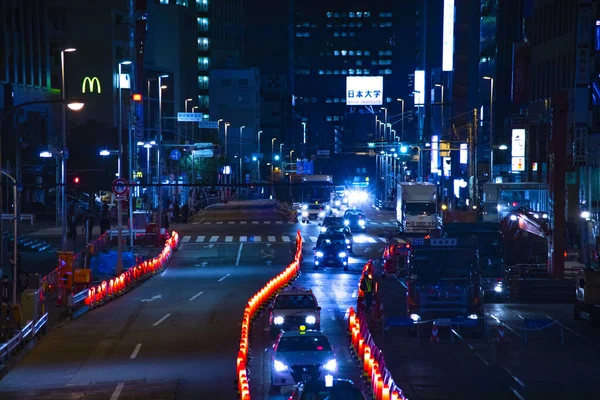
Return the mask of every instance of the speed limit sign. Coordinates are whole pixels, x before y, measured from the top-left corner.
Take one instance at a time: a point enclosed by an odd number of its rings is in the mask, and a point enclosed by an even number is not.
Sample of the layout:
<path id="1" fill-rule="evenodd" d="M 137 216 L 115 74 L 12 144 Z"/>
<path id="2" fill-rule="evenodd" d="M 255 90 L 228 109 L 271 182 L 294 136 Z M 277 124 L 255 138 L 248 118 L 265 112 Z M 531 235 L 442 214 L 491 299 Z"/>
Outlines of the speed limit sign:
<path id="1" fill-rule="evenodd" d="M 120 196 L 125 196 L 128 192 L 129 191 L 128 182 L 124 179 L 118 178 L 113 181 L 112 186 L 112 190 L 115 195 Z"/>

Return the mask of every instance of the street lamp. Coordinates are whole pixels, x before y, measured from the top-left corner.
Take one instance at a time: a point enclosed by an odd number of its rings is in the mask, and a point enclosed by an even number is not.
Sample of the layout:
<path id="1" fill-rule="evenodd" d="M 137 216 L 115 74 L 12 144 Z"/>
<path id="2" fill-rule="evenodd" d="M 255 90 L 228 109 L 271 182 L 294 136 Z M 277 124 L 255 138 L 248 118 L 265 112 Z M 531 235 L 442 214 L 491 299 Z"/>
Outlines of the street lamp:
<path id="1" fill-rule="evenodd" d="M 184 100 L 184 108 L 186 113 L 188 110 L 188 102 L 190 102 L 194 100 L 191 98 L 189 98 Z"/>
<path id="2" fill-rule="evenodd" d="M 397 98 L 397 101 L 401 102 L 401 136 L 401 140 L 404 140 L 404 116 L 405 104 L 405 100 L 401 98 Z"/>
<path id="3" fill-rule="evenodd" d="M 238 129 L 240 129 L 240 137 L 239 156 L 239 184 L 242 184 L 242 152 L 243 134 L 243 130 L 245 127 L 246 126 L 242 126 Z"/>
<path id="4" fill-rule="evenodd" d="M 500 145 L 498 147 L 499 150 L 507 150 L 508 148 L 508 146 L 504 144 Z"/>
<path id="5" fill-rule="evenodd" d="M 272 137 L 271 156 L 272 160 L 271 161 L 271 180 L 272 184 L 274 180 L 273 173 L 274 175 L 274 161 L 278 160 L 278 155 L 277 157 L 274 153 L 274 145 L 276 140 L 275 136 L 273 139 Z"/>
<path id="6" fill-rule="evenodd" d="M 159 231 L 162 235 L 162 203 L 161 199 L 162 191 L 162 186 L 160 157 L 162 152 L 161 150 L 162 142 L 162 91 L 167 88 L 162 83 L 162 79 L 168 77 L 168 74 L 158 75 L 158 83 L 159 91 L 158 89 L 159 101 L 159 117 L 158 136 L 156 141 L 158 146 L 157 151 L 157 172 L 158 194 L 157 198 L 158 204 L 158 217 Z"/>
<path id="7" fill-rule="evenodd" d="M 490 81 L 490 114 L 489 122 L 490 146 L 491 151 L 490 154 L 490 181 L 493 182 L 494 176 L 494 165 L 493 142 L 493 102 L 494 82 L 494 78 L 489 76 L 484 76 L 483 79 Z"/>
<path id="8" fill-rule="evenodd" d="M 61 197 L 61 229 L 62 251 L 67 251 L 68 242 L 67 239 L 67 212 L 66 189 L 66 157 L 62 156 L 61 159 L 61 191 L 60 189 Z M 66 142 L 66 109 L 64 103 L 66 101 L 65 68 L 65 53 L 71 53 L 77 50 L 74 48 L 66 48 L 61 51 L 61 96 L 63 101 L 62 112 L 62 136 L 61 138 L 63 155 L 66 150 L 67 145 Z"/>
<path id="9" fill-rule="evenodd" d="M 260 182 L 261 177 L 260 172 L 260 155 L 261 151 L 260 142 L 262 130 L 259 130 L 258 133 L 258 141 L 257 139 L 258 145 L 258 152 L 257 159 L 258 157 L 257 164 L 257 182 Z"/>
<path id="10" fill-rule="evenodd" d="M 118 155 L 118 156 L 122 155 L 121 154 L 119 150 L 110 150 L 104 149 L 99 152 L 99 155 L 104 157 L 112 155 Z M 121 164 L 122 160 L 120 156 L 118 160 L 118 171 L 121 171 Z"/>
<path id="11" fill-rule="evenodd" d="M 224 154 L 226 160 L 227 155 L 228 143 L 228 128 L 231 124 L 228 122 L 226 122 L 225 125 L 224 139 L 225 141 L 225 149 Z"/>

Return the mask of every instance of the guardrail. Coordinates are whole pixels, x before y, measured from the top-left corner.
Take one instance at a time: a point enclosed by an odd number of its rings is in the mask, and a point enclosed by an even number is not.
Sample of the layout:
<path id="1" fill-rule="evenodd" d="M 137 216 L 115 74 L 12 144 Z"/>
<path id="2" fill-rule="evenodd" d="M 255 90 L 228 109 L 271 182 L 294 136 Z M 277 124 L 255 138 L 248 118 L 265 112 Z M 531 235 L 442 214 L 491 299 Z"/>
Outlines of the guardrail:
<path id="1" fill-rule="evenodd" d="M 348 331 L 351 337 L 351 348 L 355 357 L 356 357 L 363 372 L 363 376 L 366 380 L 368 389 L 374 400 L 402 400 L 406 399 L 402 391 L 395 383 L 389 371 L 386 366 L 383 353 L 375 344 L 367 323 L 362 312 L 356 313 L 353 308 L 349 308 Z"/>
<path id="2" fill-rule="evenodd" d="M 33 226 L 35 221 L 35 214 L 20 214 L 20 220 L 21 222 L 25 220 L 26 222 L 27 220 L 30 222 L 31 226 Z M 2 214 L 1 218 L 3 219 L 1 220 L 13 220 L 14 218 L 14 214 Z"/>
<path id="3" fill-rule="evenodd" d="M 130 268 L 119 276 L 103 282 L 98 285 L 72 295 L 71 308 L 71 317 L 74 319 L 84 314 L 91 309 L 98 307 L 113 299 L 122 295 L 138 283 L 155 275 L 160 272 L 167 266 L 171 259 L 173 250 L 176 250 L 179 243 L 179 236 L 177 232 L 172 232 L 171 237 L 167 240 L 163 249 L 159 255 L 149 260 L 144 261 Z"/>
<path id="4" fill-rule="evenodd" d="M 277 211 L 283 213 L 287 217 L 290 222 L 297 222 L 298 213 L 296 209 L 292 208 L 286 203 L 277 202 L 276 207 Z"/>
<path id="5" fill-rule="evenodd" d="M 248 378 L 248 369 L 249 337 L 252 324 L 258 314 L 262 311 L 263 307 L 298 275 L 302 262 L 302 238 L 299 230 L 296 237 L 296 253 L 293 261 L 281 272 L 260 289 L 256 294 L 249 299 L 245 308 L 242 321 L 241 335 L 236 365 L 236 380 L 238 397 L 242 400 L 250 400 L 250 390 Z"/>
<path id="6" fill-rule="evenodd" d="M 45 331 L 45 328 L 48 321 L 48 313 L 46 313 L 34 321 L 28 321 L 23 328 L 16 333 L 12 338 L 5 343 L 0 344 L 0 361 L 4 362 L 13 354 L 17 348 L 22 347 L 28 342 Z"/>

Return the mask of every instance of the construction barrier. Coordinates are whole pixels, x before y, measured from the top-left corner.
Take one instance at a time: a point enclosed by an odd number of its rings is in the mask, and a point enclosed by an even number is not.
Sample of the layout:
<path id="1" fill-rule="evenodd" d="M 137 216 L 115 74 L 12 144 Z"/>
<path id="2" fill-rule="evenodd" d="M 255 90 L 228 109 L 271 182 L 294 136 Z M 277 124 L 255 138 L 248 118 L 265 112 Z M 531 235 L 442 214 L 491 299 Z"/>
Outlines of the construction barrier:
<path id="1" fill-rule="evenodd" d="M 172 253 L 177 247 L 179 243 L 179 236 L 176 232 L 172 232 L 170 238 L 166 240 L 165 246 L 159 255 L 149 260 L 143 261 L 124 272 L 119 276 L 111 279 L 77 294 L 73 294 L 73 306 L 77 305 L 77 303 L 83 301 L 86 307 L 90 309 L 97 307 L 112 299 L 120 296 L 137 283 L 150 277 L 160 272 L 167 266 L 171 259 Z"/>
<path id="2" fill-rule="evenodd" d="M 367 389 L 372 396 L 374 400 L 402 400 L 406 399 L 401 389 L 395 384 L 390 372 L 387 368 L 383 354 L 375 344 L 364 315 L 360 310 L 357 314 L 352 307 L 350 308 L 348 322 L 348 332 L 351 338 L 351 348 L 363 371 L 363 375 L 367 383 Z"/>
<path id="3" fill-rule="evenodd" d="M 302 238 L 298 230 L 296 238 L 296 251 L 294 261 L 288 265 L 285 269 L 272 279 L 265 285 L 253 296 L 248 301 L 244 311 L 241 329 L 241 335 L 236 365 L 236 381 L 238 397 L 242 400 L 250 400 L 250 390 L 248 376 L 248 364 L 249 342 L 250 329 L 253 321 L 263 308 L 269 302 L 283 289 L 291 283 L 298 276 L 302 262 Z"/>

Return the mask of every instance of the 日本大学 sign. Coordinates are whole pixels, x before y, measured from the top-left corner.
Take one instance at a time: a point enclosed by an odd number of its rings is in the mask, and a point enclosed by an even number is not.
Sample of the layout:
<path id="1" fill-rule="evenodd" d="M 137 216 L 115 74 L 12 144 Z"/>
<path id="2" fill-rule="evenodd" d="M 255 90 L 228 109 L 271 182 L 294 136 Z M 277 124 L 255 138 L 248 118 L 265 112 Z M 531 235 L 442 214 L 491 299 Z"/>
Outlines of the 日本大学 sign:
<path id="1" fill-rule="evenodd" d="M 84 94 L 88 92 L 90 93 L 94 93 L 101 94 L 101 85 L 99 79 L 96 77 L 91 77 L 87 76 L 83 79 L 82 86 L 82 93 Z"/>
<path id="2" fill-rule="evenodd" d="M 360 77 L 354 76 L 348 76 L 346 79 L 346 104 L 351 106 L 354 105 L 383 105 L 383 76 L 364 76 Z"/>

